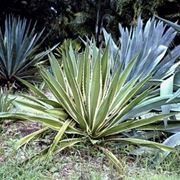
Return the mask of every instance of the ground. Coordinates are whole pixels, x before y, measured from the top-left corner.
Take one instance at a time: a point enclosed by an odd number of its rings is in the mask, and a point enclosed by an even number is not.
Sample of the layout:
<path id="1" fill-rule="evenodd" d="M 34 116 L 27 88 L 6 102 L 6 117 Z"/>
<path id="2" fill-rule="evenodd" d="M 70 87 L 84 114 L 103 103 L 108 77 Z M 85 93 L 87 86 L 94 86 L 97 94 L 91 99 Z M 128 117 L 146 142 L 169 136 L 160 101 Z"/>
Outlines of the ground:
<path id="1" fill-rule="evenodd" d="M 40 125 L 31 123 L 27 124 L 20 123 L 12 123 L 11 121 L 7 121 L 1 126 L 0 139 L 0 179 L 3 180 L 60 180 L 109 180 L 123 179 L 128 180 L 173 180 L 180 180 L 180 174 L 179 164 L 180 160 L 180 154 L 178 150 L 168 158 L 161 164 L 154 167 L 152 164 L 153 155 L 137 156 L 130 155 L 129 153 L 132 148 L 131 146 L 125 146 L 120 148 L 116 148 L 115 154 L 121 161 L 124 168 L 122 172 L 122 177 L 120 178 L 117 172 L 102 152 L 100 152 L 90 146 L 86 147 L 85 145 L 77 145 L 72 148 L 55 155 L 45 161 L 39 158 L 35 160 L 30 160 L 23 163 L 26 160 L 40 150 L 47 147 L 50 142 L 51 136 L 45 137 L 39 140 L 34 141 L 27 145 L 17 151 L 16 148 L 16 144 L 17 140 L 31 132 L 40 128 Z"/>

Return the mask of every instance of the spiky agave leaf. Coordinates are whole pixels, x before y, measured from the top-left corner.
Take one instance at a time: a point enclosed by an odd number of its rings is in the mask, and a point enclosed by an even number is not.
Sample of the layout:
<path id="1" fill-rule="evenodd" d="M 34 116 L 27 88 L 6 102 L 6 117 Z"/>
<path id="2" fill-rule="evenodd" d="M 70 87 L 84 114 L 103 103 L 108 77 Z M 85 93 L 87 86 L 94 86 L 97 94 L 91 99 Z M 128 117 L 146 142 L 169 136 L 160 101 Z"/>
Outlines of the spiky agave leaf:
<path id="1" fill-rule="evenodd" d="M 161 20 L 168 24 L 168 25 L 172 27 L 178 32 L 180 32 L 180 25 L 179 25 L 176 23 L 170 21 L 157 16 L 154 16 Z"/>

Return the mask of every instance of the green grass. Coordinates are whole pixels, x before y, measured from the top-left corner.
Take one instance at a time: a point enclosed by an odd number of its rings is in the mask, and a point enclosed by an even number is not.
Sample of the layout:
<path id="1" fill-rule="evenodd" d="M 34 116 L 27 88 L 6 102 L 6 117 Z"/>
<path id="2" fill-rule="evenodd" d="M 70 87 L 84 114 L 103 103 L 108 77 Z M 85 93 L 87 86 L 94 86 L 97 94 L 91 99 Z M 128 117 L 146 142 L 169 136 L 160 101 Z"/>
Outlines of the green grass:
<path id="1" fill-rule="evenodd" d="M 43 139 L 41 142 L 35 141 L 17 151 L 16 151 L 15 147 L 15 143 L 22 133 L 19 129 L 20 129 L 20 125 L 12 124 L 2 128 L 5 130 L 0 133 L 0 180 L 58 180 L 60 179 L 65 180 L 107 180 L 111 179 L 115 180 L 119 180 L 117 172 L 107 160 L 105 156 L 101 153 L 90 147 L 86 147 L 83 145 L 79 145 L 54 156 L 54 157 L 45 161 L 38 159 L 34 161 L 30 160 L 25 164 L 22 164 L 23 161 L 27 159 L 40 149 L 43 149 L 49 141 Z M 125 146 L 122 148 L 121 146 L 117 148 L 115 153 L 122 162 L 125 167 L 124 178 L 121 179 L 130 180 L 179 180 L 180 178 L 179 161 L 180 163 L 180 153 L 178 150 L 176 153 L 172 154 L 161 164 L 156 167 L 151 166 L 152 161 L 156 155 L 137 156 L 127 155 L 128 152 L 132 150 L 133 146 Z"/>

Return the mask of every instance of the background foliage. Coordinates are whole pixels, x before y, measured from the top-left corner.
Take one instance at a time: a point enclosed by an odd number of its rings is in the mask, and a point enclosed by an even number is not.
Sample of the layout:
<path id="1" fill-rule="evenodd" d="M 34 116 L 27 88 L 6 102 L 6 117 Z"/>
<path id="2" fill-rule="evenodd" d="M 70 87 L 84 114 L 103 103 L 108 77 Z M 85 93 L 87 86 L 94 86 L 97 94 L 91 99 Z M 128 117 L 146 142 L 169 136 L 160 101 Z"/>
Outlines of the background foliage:
<path id="1" fill-rule="evenodd" d="M 118 32 L 118 23 L 128 26 L 132 25 L 136 23 L 137 16 L 141 14 L 144 20 L 146 20 L 155 13 L 156 14 L 167 19 L 174 21 L 178 19 L 180 15 L 179 13 L 180 5 L 177 0 L 156 0 L 158 1 L 150 0 L 107 0 L 83 0 L 79 1 L 75 0 L 48 0 L 44 1 L 40 0 L 1 0 L 1 4 L 4 4 L 0 8 L 0 24 L 3 25 L 5 15 L 11 13 L 17 15 L 21 15 L 27 18 L 33 19 L 34 21 L 38 20 L 38 27 L 40 31 L 45 25 L 46 29 L 46 32 L 49 32 L 49 36 L 46 42 L 49 46 L 57 42 L 62 42 L 66 38 L 76 38 L 79 36 L 90 35 L 94 34 L 96 36 L 96 40 L 100 41 L 102 36 L 99 36 L 102 26 L 115 35 L 119 35 Z"/>

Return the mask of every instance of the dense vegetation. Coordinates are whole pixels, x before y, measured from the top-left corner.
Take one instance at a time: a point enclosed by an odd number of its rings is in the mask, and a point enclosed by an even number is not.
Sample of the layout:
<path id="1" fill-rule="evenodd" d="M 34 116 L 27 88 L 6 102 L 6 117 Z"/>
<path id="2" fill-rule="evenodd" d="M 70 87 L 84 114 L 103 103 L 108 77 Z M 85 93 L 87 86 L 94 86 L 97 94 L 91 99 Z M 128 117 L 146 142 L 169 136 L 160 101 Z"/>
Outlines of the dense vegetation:
<path id="1" fill-rule="evenodd" d="M 71 0 L 67 1 L 63 0 L 48 0 L 44 1 L 40 0 L 30 0 L 26 1 L 22 0 L 1 0 L 2 5 L 0 8 L 0 24 L 3 25 L 4 24 L 5 16 L 10 13 L 24 17 L 38 22 L 37 26 L 40 32 L 42 29 L 42 27 L 46 27 L 46 33 L 50 33 L 45 43 L 47 45 L 53 45 L 56 43 L 62 42 L 66 38 L 71 38 L 76 39 L 80 35 L 81 37 L 87 35 L 91 36 L 92 34 L 95 35 L 97 41 L 101 41 L 102 37 L 100 36 L 101 32 L 101 28 L 104 27 L 114 35 L 114 37 L 119 37 L 118 28 L 118 23 L 120 23 L 124 26 L 136 25 L 137 16 L 141 15 L 145 21 L 148 19 L 154 14 L 155 14 L 168 19 L 174 21 L 178 20 L 180 16 L 179 12 L 180 10 L 180 5 L 178 0 L 156 0 L 158 1 L 150 0 L 103 0 L 105 1 L 99 0 L 98 1 L 92 0 L 83 0 L 79 1 L 75 0 Z"/>
<path id="2" fill-rule="evenodd" d="M 1 12 L 0 45 L 0 123 L 2 130 L 0 141 L 0 164 L 5 163 L 0 169 L 0 174 L 4 179 L 26 177 L 21 171 L 26 171 L 30 163 L 33 167 L 37 163 L 50 163 L 54 161 L 53 156 L 64 155 L 64 150 L 74 147 L 80 154 L 88 151 L 90 157 L 106 157 L 110 163 L 105 165 L 109 170 L 112 165 L 113 176 L 107 176 L 114 178 L 125 178 L 127 173 L 125 169 L 127 161 L 132 156 L 148 154 L 154 159 L 147 166 L 153 169 L 163 166 L 164 161 L 167 157 L 179 154 L 176 149 L 180 144 L 180 60 L 180 46 L 177 41 L 173 45 L 175 38 L 179 35 L 180 27 L 177 23 L 168 20 L 156 15 L 161 15 L 161 8 L 169 3 L 179 9 L 178 1 L 108 1 L 56 1 L 52 0 L 46 1 L 33 1 L 12 1 L 11 6 L 7 0 L 5 6 Z M 24 158 L 20 157 L 15 160 L 18 168 L 11 168 L 18 173 L 12 172 L 12 176 L 8 176 L 5 172 L 11 159 L 11 153 L 23 154 Z M 16 136 L 14 147 L 17 151 L 5 149 L 7 139 L 16 133 L 17 128 L 19 141 Z M 36 148 L 30 155 L 25 155 L 28 146 L 31 151 L 34 144 Z M 25 128 L 22 132 L 19 128 L 21 122 Z M 168 13 L 175 19 L 180 15 Z M 12 130 L 12 134 L 7 133 L 7 127 Z M 17 170 L 22 164 L 26 166 Z M 36 176 L 44 178 L 41 173 Z M 13 15 L 5 15 L 13 12 Z M 16 127 L 11 129 L 12 124 Z M 176 172 L 175 177 L 180 173 Z"/>

